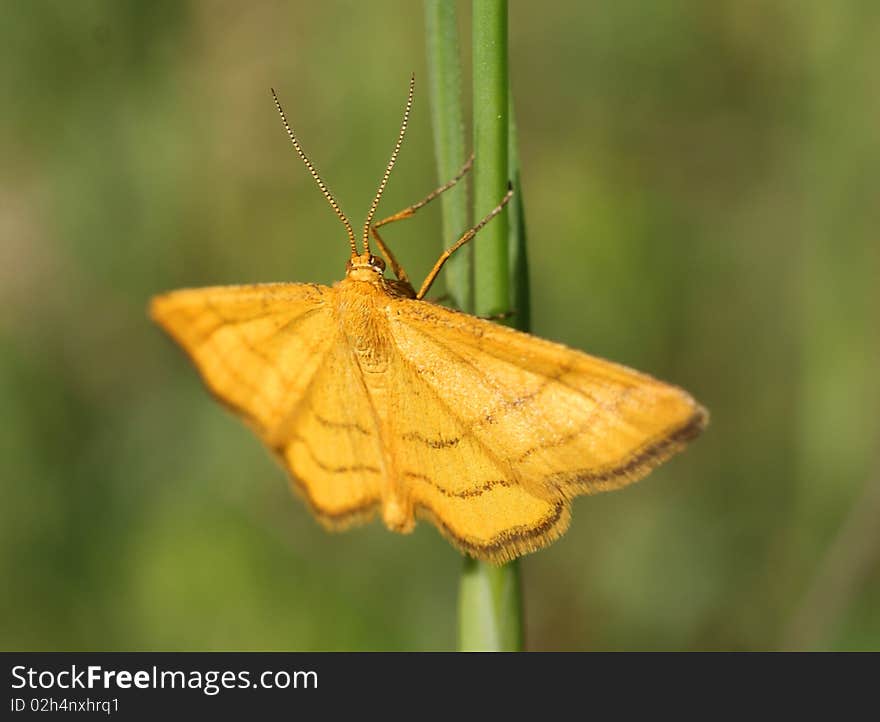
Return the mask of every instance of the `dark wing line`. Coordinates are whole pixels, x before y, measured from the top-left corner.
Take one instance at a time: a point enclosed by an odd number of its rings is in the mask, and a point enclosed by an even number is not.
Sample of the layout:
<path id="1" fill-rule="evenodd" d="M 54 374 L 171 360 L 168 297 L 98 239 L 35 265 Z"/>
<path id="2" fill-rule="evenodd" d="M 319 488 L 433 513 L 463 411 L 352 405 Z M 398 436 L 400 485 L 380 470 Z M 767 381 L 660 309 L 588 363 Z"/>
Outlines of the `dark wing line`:
<path id="1" fill-rule="evenodd" d="M 462 436 L 449 437 L 447 438 L 439 435 L 435 438 L 430 438 L 416 431 L 412 431 L 402 435 L 401 438 L 405 440 L 418 442 L 431 448 L 438 449 L 453 448 L 458 446 L 462 440 Z"/>
<path id="2" fill-rule="evenodd" d="M 359 424 L 354 422 L 337 421 L 327 418 L 320 414 L 315 410 L 313 405 L 310 404 L 309 410 L 313 418 L 323 427 L 333 429 L 348 429 L 359 433 L 366 436 L 370 436 L 370 432 Z"/>
<path id="3" fill-rule="evenodd" d="M 590 484 L 599 485 L 621 476 L 630 481 L 634 481 L 646 475 L 650 470 L 684 449 L 686 444 L 700 434 L 705 427 L 708 420 L 708 412 L 697 404 L 694 413 L 682 424 L 670 431 L 657 435 L 626 456 L 621 462 L 596 469 L 583 469 L 565 473 L 558 473 L 547 477 L 550 482 L 555 484 L 561 493 L 566 491 L 559 485 L 563 483 L 585 485 L 586 490 Z M 578 488 L 577 495 L 585 492 Z"/>
<path id="4" fill-rule="evenodd" d="M 404 477 L 424 482 L 432 486 L 445 496 L 452 498 L 471 498 L 480 496 L 497 486 L 506 487 L 512 486 L 511 482 L 504 479 L 497 479 L 484 482 L 482 484 L 468 488 L 462 491 L 452 491 L 445 487 L 441 486 L 430 477 L 422 473 L 406 471 L 402 473 Z"/>

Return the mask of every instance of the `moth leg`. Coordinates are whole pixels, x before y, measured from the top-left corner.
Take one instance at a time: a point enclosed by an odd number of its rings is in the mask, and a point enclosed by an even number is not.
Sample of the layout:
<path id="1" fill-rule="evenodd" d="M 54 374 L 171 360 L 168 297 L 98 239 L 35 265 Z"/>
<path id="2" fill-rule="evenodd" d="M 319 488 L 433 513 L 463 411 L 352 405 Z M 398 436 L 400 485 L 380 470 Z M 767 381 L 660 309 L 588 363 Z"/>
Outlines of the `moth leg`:
<path id="1" fill-rule="evenodd" d="M 472 168 L 474 157 L 472 153 L 467 161 L 458 172 L 454 178 L 434 190 L 418 202 L 392 215 L 377 222 L 371 226 L 371 234 L 376 241 L 383 256 L 390 264 L 394 273 L 399 280 L 409 282 L 406 272 L 393 255 L 378 233 L 378 228 L 396 221 L 403 220 L 414 215 L 416 211 L 423 207 L 447 190 L 456 185 Z"/>
<path id="2" fill-rule="evenodd" d="M 391 266 L 395 275 L 398 280 L 410 283 L 408 276 L 405 270 L 384 242 L 377 230 L 378 224 L 371 227 L 371 234 L 376 242 L 381 254 Z"/>
<path id="3" fill-rule="evenodd" d="M 414 215 L 416 211 L 423 207 L 440 195 L 454 186 L 471 170 L 474 160 L 473 152 L 466 162 L 458 172 L 454 178 L 434 190 L 418 202 L 396 213 L 373 224 L 372 229 L 376 229 L 382 226 L 390 223 L 408 218 Z"/>
<path id="4" fill-rule="evenodd" d="M 416 296 L 419 300 L 423 298 L 430 288 L 445 263 L 452 255 L 456 251 L 468 242 L 491 220 L 500 213 L 509 201 L 513 194 L 512 184 L 508 183 L 508 188 L 507 192 L 500 202 L 493 210 L 474 226 L 463 234 L 452 246 L 444 251 L 424 281 Z"/>

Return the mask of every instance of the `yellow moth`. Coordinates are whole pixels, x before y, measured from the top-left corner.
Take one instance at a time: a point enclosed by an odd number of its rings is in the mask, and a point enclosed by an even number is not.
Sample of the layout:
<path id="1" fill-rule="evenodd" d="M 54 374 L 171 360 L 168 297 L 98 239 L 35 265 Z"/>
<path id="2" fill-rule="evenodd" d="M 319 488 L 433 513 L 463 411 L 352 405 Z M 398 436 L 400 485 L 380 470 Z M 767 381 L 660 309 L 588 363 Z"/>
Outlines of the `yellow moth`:
<path id="1" fill-rule="evenodd" d="M 360 252 L 350 223 L 303 152 L 275 98 L 289 138 L 346 229 L 351 250 L 345 278 L 331 287 L 316 284 L 278 283 L 179 290 L 152 299 L 151 316 L 187 352 L 213 395 L 247 422 L 288 471 L 294 489 L 300 493 L 317 519 L 330 529 L 342 529 L 379 513 L 389 530 L 411 532 L 418 516 L 431 521 L 458 550 L 497 564 L 548 545 L 566 531 L 573 497 L 620 488 L 638 479 L 687 445 L 705 426 L 709 414 L 683 390 L 617 364 L 423 300 L 446 259 L 501 210 L 510 196 L 444 253 L 417 292 L 376 230 L 389 222 L 405 218 L 459 180 L 470 166 L 418 204 L 374 224 L 373 218 L 405 133 L 413 96 L 412 82 L 398 140 L 365 223 Z M 385 260 L 370 252 L 371 235 Z M 395 277 L 384 276 L 387 260 Z"/>

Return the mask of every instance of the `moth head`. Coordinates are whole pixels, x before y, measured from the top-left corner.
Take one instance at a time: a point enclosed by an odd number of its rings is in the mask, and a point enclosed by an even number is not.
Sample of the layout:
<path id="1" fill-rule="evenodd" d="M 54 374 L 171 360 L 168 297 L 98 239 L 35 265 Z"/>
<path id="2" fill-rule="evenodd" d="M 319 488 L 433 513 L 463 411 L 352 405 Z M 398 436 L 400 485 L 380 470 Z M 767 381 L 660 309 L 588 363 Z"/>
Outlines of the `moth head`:
<path id="1" fill-rule="evenodd" d="M 373 255 L 369 252 L 352 256 L 346 265 L 346 276 L 354 280 L 369 281 L 374 281 L 384 276 L 385 267 L 385 263 L 382 258 Z"/>

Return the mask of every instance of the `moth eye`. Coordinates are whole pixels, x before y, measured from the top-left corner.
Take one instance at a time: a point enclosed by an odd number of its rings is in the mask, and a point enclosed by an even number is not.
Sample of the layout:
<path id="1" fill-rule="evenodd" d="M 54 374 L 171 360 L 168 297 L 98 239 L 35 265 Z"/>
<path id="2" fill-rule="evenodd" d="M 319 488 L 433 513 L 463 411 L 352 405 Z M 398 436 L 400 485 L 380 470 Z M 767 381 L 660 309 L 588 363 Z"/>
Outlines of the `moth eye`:
<path id="1" fill-rule="evenodd" d="M 379 257 L 371 256 L 370 260 L 370 264 L 381 271 L 384 271 L 386 267 L 384 260 Z"/>

